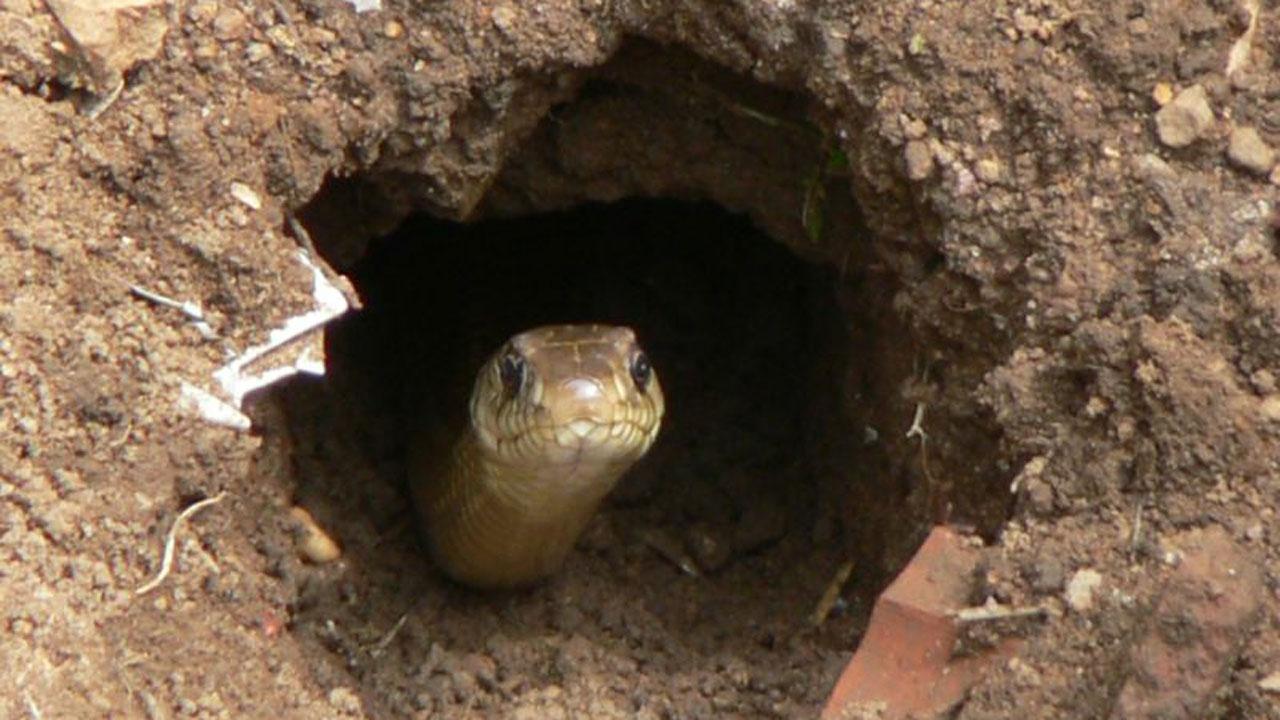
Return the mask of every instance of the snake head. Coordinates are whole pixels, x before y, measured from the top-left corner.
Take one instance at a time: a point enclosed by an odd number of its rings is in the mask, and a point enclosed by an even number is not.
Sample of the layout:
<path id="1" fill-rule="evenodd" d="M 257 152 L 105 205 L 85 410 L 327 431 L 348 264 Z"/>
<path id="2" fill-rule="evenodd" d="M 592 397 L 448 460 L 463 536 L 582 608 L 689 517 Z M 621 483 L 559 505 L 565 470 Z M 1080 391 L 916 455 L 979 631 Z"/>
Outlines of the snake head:
<path id="1" fill-rule="evenodd" d="M 557 325 L 536 328 L 514 336 L 492 356 L 478 376 L 471 400 L 471 424 L 478 439 L 497 460 L 514 462 L 627 464 L 644 455 L 656 437 L 664 409 L 664 401 L 657 375 L 631 328 L 599 325 Z"/>

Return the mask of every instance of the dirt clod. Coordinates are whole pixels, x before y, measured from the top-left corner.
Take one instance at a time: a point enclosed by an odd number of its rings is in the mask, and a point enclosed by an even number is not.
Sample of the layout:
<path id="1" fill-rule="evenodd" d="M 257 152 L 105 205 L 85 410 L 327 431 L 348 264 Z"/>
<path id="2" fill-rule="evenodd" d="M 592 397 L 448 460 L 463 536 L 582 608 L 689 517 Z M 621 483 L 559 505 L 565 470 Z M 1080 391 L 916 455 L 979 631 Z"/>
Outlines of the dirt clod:
<path id="1" fill-rule="evenodd" d="M 1227 153 L 1230 160 L 1236 165 L 1241 168 L 1258 175 L 1265 175 L 1269 173 L 1275 163 L 1277 153 L 1262 139 L 1257 130 L 1251 127 L 1237 127 L 1232 132 L 1229 138 Z"/>
<path id="2" fill-rule="evenodd" d="M 1213 125 L 1214 117 L 1204 87 L 1198 84 L 1183 90 L 1176 95 L 1172 101 L 1160 108 L 1155 117 L 1157 131 L 1160 141 L 1167 146 L 1177 148 L 1186 147 L 1198 139 Z"/>
<path id="3" fill-rule="evenodd" d="M 1093 607 L 1095 600 L 1095 593 L 1103 581 L 1102 575 L 1091 568 L 1085 568 L 1075 572 L 1067 584 L 1064 596 L 1067 603 L 1071 609 L 1079 613 L 1089 612 Z"/>

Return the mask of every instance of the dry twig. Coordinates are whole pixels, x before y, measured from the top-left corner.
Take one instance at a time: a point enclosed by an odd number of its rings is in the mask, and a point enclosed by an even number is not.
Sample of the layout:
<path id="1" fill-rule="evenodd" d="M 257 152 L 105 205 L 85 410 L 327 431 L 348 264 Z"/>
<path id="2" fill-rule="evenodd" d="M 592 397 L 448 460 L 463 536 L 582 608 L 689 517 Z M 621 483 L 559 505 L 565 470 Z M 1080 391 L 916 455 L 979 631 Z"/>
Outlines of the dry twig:
<path id="1" fill-rule="evenodd" d="M 822 595 L 811 617 L 812 624 L 818 626 L 825 622 L 836 602 L 843 587 L 850 577 L 855 565 L 854 560 L 846 560 L 838 569 Z"/>
<path id="2" fill-rule="evenodd" d="M 982 606 L 960 609 L 951 613 L 958 623 L 970 623 L 985 622 L 1008 619 L 1017 619 L 1031 617 L 1040 617 L 1047 614 L 1047 609 L 1042 606 L 1016 607 L 994 606 Z"/>
<path id="3" fill-rule="evenodd" d="M 161 567 L 156 577 L 135 590 L 135 595 L 142 595 L 158 587 L 167 577 L 171 570 L 177 533 L 183 523 L 202 509 L 222 501 L 225 496 L 225 491 L 215 496 L 195 502 L 182 511 L 175 519 L 168 532 L 164 546 Z"/>
<path id="4" fill-rule="evenodd" d="M 376 658 L 388 647 L 403 627 L 407 620 L 409 613 L 405 612 L 400 617 L 390 630 L 370 648 L 369 653 L 371 657 Z"/>

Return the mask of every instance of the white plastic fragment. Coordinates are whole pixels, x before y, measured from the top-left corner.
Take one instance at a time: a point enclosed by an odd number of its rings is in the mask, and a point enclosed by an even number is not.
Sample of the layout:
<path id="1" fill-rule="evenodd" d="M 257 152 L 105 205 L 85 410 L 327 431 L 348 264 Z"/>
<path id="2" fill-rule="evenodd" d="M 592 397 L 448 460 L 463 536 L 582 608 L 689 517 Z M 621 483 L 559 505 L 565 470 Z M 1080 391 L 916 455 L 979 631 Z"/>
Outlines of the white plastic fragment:
<path id="1" fill-rule="evenodd" d="M 248 431 L 251 426 L 251 420 L 238 409 L 200 388 L 185 382 L 181 386 L 179 406 L 212 424 L 228 427 L 240 431 Z"/>
<path id="2" fill-rule="evenodd" d="M 197 303 L 180 301 L 164 296 L 136 285 L 129 285 L 130 291 L 137 296 L 162 306 L 177 310 L 187 316 L 204 339 L 209 340 L 217 339 L 217 334 L 207 322 L 201 308 Z"/>
<path id="3" fill-rule="evenodd" d="M 343 314 L 350 306 L 340 290 L 328 280 L 320 269 L 305 252 L 299 251 L 299 257 L 313 272 L 313 293 L 317 306 L 310 311 L 288 319 L 283 326 L 272 331 L 265 343 L 249 348 L 214 373 L 214 377 L 236 408 L 241 408 L 244 398 L 254 391 L 301 372 L 316 375 L 324 375 L 322 342 L 304 344 L 305 336 L 316 331 L 331 320 Z M 297 343 L 301 346 L 297 354 L 279 352 L 279 358 L 273 360 L 272 356 L 287 345 Z"/>

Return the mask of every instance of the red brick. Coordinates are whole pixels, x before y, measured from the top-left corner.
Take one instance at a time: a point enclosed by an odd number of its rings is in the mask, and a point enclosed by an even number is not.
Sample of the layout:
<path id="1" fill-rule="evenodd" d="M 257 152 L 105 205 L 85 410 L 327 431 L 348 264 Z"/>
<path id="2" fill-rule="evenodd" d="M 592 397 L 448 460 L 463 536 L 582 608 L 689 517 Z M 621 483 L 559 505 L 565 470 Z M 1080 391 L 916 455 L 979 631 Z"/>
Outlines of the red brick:
<path id="1" fill-rule="evenodd" d="M 876 717 L 888 720 L 910 717 L 929 717 L 943 713 L 960 701 L 989 665 L 1012 654 L 1013 642 L 985 655 L 951 658 L 959 630 L 951 613 L 966 606 L 978 554 L 950 529 L 936 526 L 909 564 L 877 600 L 865 636 L 834 689 L 823 712 L 823 720 L 837 720 L 861 706 L 878 708 Z"/>

